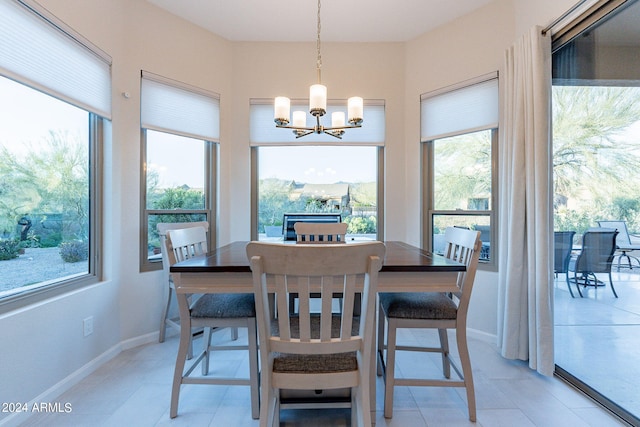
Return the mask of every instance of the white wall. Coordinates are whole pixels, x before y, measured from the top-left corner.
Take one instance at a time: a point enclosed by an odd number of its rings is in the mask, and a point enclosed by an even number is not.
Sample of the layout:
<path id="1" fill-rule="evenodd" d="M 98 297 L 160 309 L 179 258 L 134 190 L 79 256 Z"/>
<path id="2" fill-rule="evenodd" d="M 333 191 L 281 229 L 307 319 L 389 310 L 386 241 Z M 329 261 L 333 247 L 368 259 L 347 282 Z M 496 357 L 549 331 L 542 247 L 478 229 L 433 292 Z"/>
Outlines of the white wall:
<path id="1" fill-rule="evenodd" d="M 76 377 L 85 373 L 124 347 L 156 338 L 164 291 L 160 272 L 139 273 L 140 206 L 139 77 L 142 69 L 208 89 L 221 94 L 220 204 L 219 244 L 249 238 L 250 223 L 249 98 L 282 95 L 305 98 L 310 84 L 315 82 L 315 44 L 232 43 L 170 15 L 142 0 L 39 0 L 49 10 L 113 57 L 113 126 L 106 130 L 111 137 L 105 144 L 105 217 L 103 257 L 105 264 L 105 281 L 76 292 L 0 316 L 0 402 L 28 401 L 61 390 Z M 328 86 L 330 98 L 344 98 L 354 95 L 385 100 L 387 115 L 385 237 L 419 244 L 420 215 L 419 94 L 501 68 L 503 51 L 535 22 L 545 25 L 571 5 L 569 0 L 496 0 L 484 8 L 407 43 L 323 44 L 323 82 Z M 479 272 L 469 326 L 491 336 L 495 333 L 496 273 Z M 95 334 L 82 337 L 82 319 L 94 315 Z M 128 100 L 121 95 L 125 90 L 132 95 Z M 7 414 L 0 414 L 1 423 Z"/>

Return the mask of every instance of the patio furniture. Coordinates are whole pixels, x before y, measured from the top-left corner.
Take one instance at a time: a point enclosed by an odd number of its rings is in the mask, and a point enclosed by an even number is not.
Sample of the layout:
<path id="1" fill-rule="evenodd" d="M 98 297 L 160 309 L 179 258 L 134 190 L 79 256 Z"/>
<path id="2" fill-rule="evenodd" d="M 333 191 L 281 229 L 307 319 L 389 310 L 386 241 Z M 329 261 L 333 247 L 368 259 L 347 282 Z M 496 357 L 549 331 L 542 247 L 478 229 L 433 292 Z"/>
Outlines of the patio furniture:
<path id="1" fill-rule="evenodd" d="M 575 235 L 576 231 L 556 231 L 554 234 L 554 273 L 557 278 L 559 274 L 566 274 L 566 283 L 572 298 L 575 297 L 571 288 L 568 272 L 569 270 L 569 265 L 571 258 L 571 253 L 573 249 L 573 239 Z"/>
<path id="2" fill-rule="evenodd" d="M 611 271 L 612 263 L 616 249 L 616 238 L 618 231 L 608 228 L 592 228 L 583 234 L 581 252 L 576 258 L 571 260 L 569 266 L 569 272 L 573 272 L 573 278 L 570 279 L 576 286 L 581 297 L 583 296 L 580 286 L 586 287 L 591 286 L 595 287 L 604 286 L 604 282 L 598 279 L 597 273 L 606 273 L 613 293 L 616 298 L 618 297 L 612 282 Z"/>
<path id="3" fill-rule="evenodd" d="M 629 269 L 633 269 L 632 260 L 634 260 L 638 263 L 638 267 L 640 267 L 640 259 L 630 255 L 627 253 L 636 250 L 640 250 L 640 244 L 633 245 L 626 225 L 626 221 L 618 220 L 608 220 L 606 221 L 598 221 L 599 226 L 602 227 L 616 229 L 618 233 L 616 240 L 616 247 L 621 253 L 618 258 L 617 268 L 620 272 L 621 262 L 623 258 L 627 260 L 627 265 Z"/>

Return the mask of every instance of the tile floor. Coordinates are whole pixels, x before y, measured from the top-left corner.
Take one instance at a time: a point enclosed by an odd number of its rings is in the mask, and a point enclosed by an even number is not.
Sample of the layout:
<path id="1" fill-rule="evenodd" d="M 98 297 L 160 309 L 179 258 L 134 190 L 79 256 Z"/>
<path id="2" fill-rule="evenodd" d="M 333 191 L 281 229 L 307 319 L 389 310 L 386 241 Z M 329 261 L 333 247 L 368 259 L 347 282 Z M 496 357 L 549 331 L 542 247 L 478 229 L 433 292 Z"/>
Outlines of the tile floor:
<path id="1" fill-rule="evenodd" d="M 196 427 L 203 426 L 259 426 L 258 420 L 251 420 L 249 393 L 245 386 L 183 385 L 181 394 L 178 417 L 173 420 L 169 418 L 169 406 L 174 359 L 178 343 L 177 336 L 172 336 L 163 344 L 153 343 L 123 352 L 58 398 L 58 402 L 71 404 L 72 412 L 64 414 L 35 414 L 22 425 L 27 426 L 133 426 L 137 427 L 174 425 Z M 470 338 L 470 349 L 476 386 L 477 423 L 468 422 L 464 389 L 452 389 L 413 387 L 397 387 L 395 395 L 394 416 L 388 420 L 382 416 L 382 380 L 378 378 L 377 414 L 376 425 L 409 427 L 464 426 L 538 426 L 542 427 L 591 426 L 603 427 L 624 425 L 595 403 L 556 378 L 543 377 L 530 370 L 524 362 L 506 360 L 499 356 L 494 345 Z M 282 426 L 349 426 L 349 410 L 344 410 L 282 411 Z M 436 355 L 424 355 L 428 360 L 407 356 L 399 357 L 399 371 L 422 369 L 439 373 L 440 362 Z M 247 375 L 246 356 L 237 352 L 227 352 L 216 361 L 225 371 L 235 370 L 242 375 Z M 434 339 L 426 331 L 404 331 L 402 336 L 405 341 Z M 224 341 L 229 339 L 228 330 L 214 333 L 214 340 Z"/>
<path id="2" fill-rule="evenodd" d="M 615 298 L 610 288 L 606 274 L 599 274 L 599 278 L 607 282 L 605 287 L 588 287 L 581 299 L 573 286 L 575 298 L 570 297 L 563 274 L 556 282 L 555 303 L 555 356 L 556 364 L 580 379 L 636 416 L 640 418 L 640 394 L 637 389 L 640 378 L 640 300 L 640 271 L 624 269 L 617 273 L 614 268 L 612 275 L 613 283 L 619 298 Z"/>

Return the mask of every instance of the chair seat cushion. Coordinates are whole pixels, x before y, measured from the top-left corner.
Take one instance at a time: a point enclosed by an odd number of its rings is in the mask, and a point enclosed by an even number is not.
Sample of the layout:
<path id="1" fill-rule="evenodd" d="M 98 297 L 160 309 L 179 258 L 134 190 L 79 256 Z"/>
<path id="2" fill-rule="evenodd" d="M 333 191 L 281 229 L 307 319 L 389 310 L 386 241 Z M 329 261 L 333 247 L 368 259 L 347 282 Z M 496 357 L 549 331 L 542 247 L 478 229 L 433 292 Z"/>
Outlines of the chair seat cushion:
<path id="1" fill-rule="evenodd" d="M 394 318 L 419 319 L 456 319 L 457 315 L 457 304 L 449 297 L 445 293 L 426 292 L 424 293 L 380 293 L 379 297 L 381 305 L 387 317 Z"/>
<path id="2" fill-rule="evenodd" d="M 342 353 L 322 355 L 303 355 L 279 353 L 274 353 L 273 372 L 300 373 L 325 373 L 346 372 L 353 371 L 358 369 L 356 354 L 354 351 L 347 353 Z"/>
<path id="3" fill-rule="evenodd" d="M 343 353 L 323 355 L 303 355 L 280 353 L 274 353 L 273 372 L 290 373 L 324 373 L 347 372 L 357 370 L 357 361 L 355 352 Z M 311 337 L 318 339 L 320 332 L 320 316 L 312 314 L 310 319 Z M 332 316 L 332 328 L 331 335 L 333 339 L 339 337 L 341 320 L 339 313 Z M 291 334 L 293 338 L 299 338 L 299 318 L 295 315 L 290 318 L 290 324 Z M 354 315 L 352 326 L 351 335 L 357 335 L 359 330 L 359 317 Z M 277 319 L 273 319 L 271 325 L 272 335 L 279 336 L 279 327 Z"/>
<path id="4" fill-rule="evenodd" d="M 205 294 L 200 297 L 193 306 L 191 310 L 191 316 L 194 318 L 248 318 L 256 317 L 254 294 Z"/>

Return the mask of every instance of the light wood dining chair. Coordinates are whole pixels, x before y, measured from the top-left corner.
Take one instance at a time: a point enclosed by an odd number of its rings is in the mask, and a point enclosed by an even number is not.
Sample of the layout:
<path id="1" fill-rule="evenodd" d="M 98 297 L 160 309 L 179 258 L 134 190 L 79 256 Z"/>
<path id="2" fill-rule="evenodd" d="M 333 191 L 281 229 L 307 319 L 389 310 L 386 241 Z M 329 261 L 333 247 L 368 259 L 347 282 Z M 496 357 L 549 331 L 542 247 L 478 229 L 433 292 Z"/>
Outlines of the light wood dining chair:
<path id="1" fill-rule="evenodd" d="M 180 340 L 173 380 L 170 410 L 170 417 L 175 418 L 177 414 L 181 384 L 245 385 L 250 387 L 252 417 L 257 419 L 259 415 L 259 377 L 255 302 L 253 294 L 204 294 L 190 303 L 189 299 L 190 295 L 180 289 L 179 277 L 173 276 L 180 315 Z M 207 253 L 206 231 L 201 226 L 167 231 L 167 247 L 171 265 L 195 256 L 201 256 Z M 249 378 L 240 378 L 209 375 L 209 360 L 211 352 L 218 350 L 249 350 Z M 228 327 L 237 328 L 247 328 L 247 345 L 211 346 L 211 329 Z M 185 371 L 185 366 L 191 341 L 193 328 L 204 328 L 202 351 L 194 359 Z M 199 363 L 201 364 L 202 376 L 190 376 Z"/>
<path id="2" fill-rule="evenodd" d="M 301 222 L 294 223 L 294 228 L 296 235 L 296 243 L 315 244 L 338 243 L 346 243 L 345 236 L 347 231 L 348 225 L 347 223 L 323 223 Z"/>
<path id="3" fill-rule="evenodd" d="M 294 224 L 294 228 L 296 235 L 296 243 L 303 244 L 327 244 L 346 243 L 345 237 L 348 226 L 348 223 L 322 223 L 298 222 Z M 296 293 L 291 293 L 289 298 L 290 312 L 294 312 L 297 299 Z M 342 307 L 342 295 L 333 295 L 337 300 L 340 307 Z M 357 297 L 356 304 L 360 301 Z M 317 297 L 316 294 L 311 297 Z"/>
<path id="4" fill-rule="evenodd" d="M 166 242 L 167 232 L 170 230 L 193 227 L 203 227 L 206 231 L 208 228 L 208 222 L 204 221 L 196 222 L 166 223 L 157 223 L 157 229 L 160 239 L 163 270 L 163 281 L 167 287 L 167 295 L 166 302 L 164 306 L 160 321 L 159 336 L 159 343 L 165 342 L 167 328 L 172 328 L 180 332 L 179 317 L 169 317 L 170 309 L 175 297 L 175 287 L 169 270 L 170 264 Z M 193 350 L 191 345 L 188 358 L 191 358 Z M 194 331 L 196 334 L 202 331 Z M 237 329 L 236 331 L 236 339 L 237 337 Z"/>
<path id="5" fill-rule="evenodd" d="M 371 420 L 369 396 L 372 342 L 373 337 L 378 275 L 385 253 L 385 245 L 380 242 L 355 243 L 348 245 L 288 245 L 250 242 L 246 249 L 252 271 L 259 331 L 261 363 L 261 399 L 260 426 L 279 426 L 280 409 L 285 407 L 281 402 L 280 390 L 308 390 L 351 389 L 352 426 L 371 426 Z M 342 314 L 336 314 L 330 309 L 334 292 L 343 293 L 345 303 Z M 363 308 L 361 317 L 353 317 L 353 303 L 356 292 L 362 288 Z M 300 301 L 299 312 L 295 315 L 289 311 L 288 296 L 290 292 L 298 293 Z M 311 293 L 321 294 L 321 313 L 311 313 L 309 307 Z M 268 291 L 275 292 L 276 318 L 271 315 Z"/>
<path id="6" fill-rule="evenodd" d="M 465 264 L 467 271 L 459 273 L 457 283 L 460 291 L 452 294 L 446 293 L 381 293 L 379 297 L 378 362 L 378 373 L 384 376 L 385 384 L 384 413 L 385 418 L 391 418 L 393 414 L 393 394 L 395 385 L 414 386 L 465 387 L 466 391 L 469 419 L 476 421 L 476 406 L 471 364 L 467 343 L 466 327 L 467 313 L 482 244 L 479 231 L 451 227 L 445 230 L 445 256 Z M 396 351 L 441 352 L 444 378 L 434 379 L 395 377 Z M 396 339 L 399 328 L 429 328 L 438 329 L 440 347 L 429 347 L 398 345 Z M 452 360 L 449 350 L 447 330 L 454 329 L 462 369 Z M 450 379 L 451 366 L 458 376 L 460 380 Z M 387 338 L 385 344 L 384 337 L 385 319 L 387 326 Z"/>

